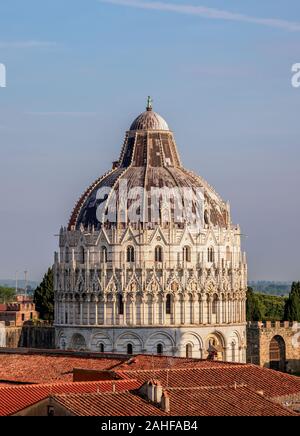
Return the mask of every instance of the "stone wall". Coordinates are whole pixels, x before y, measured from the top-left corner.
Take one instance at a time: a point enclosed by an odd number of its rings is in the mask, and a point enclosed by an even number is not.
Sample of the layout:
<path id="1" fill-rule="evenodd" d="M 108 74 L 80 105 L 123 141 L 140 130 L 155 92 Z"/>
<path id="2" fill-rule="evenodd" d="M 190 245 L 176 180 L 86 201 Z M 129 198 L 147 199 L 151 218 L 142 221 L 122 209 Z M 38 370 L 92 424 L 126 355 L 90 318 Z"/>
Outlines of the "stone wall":
<path id="1" fill-rule="evenodd" d="M 50 349 L 55 348 L 55 331 L 53 327 L 47 326 L 34 326 L 12 327 L 8 327 L 0 326 L 0 347 L 13 348 L 23 347 L 26 348 L 41 348 Z"/>
<path id="2" fill-rule="evenodd" d="M 277 322 L 273 323 L 269 322 L 264 323 L 260 322 L 249 322 L 247 328 L 247 362 L 270 368 L 270 346 L 271 342 L 274 338 L 278 338 L 284 344 L 285 352 L 285 362 L 282 361 L 285 371 L 293 373 L 300 373 L 300 324 L 296 322 L 292 323 L 288 322 Z"/>

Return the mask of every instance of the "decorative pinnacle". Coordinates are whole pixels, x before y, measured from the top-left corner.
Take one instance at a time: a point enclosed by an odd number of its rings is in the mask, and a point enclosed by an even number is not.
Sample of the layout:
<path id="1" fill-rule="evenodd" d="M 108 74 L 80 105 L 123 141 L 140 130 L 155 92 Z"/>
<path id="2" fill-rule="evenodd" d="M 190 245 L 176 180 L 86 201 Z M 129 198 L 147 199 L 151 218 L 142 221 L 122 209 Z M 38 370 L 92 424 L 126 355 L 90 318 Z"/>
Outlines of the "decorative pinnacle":
<path id="1" fill-rule="evenodd" d="M 147 111 L 151 111 L 152 109 L 152 105 L 153 101 L 151 97 L 149 96 L 148 95 L 147 102 L 147 108 L 146 106 Z"/>

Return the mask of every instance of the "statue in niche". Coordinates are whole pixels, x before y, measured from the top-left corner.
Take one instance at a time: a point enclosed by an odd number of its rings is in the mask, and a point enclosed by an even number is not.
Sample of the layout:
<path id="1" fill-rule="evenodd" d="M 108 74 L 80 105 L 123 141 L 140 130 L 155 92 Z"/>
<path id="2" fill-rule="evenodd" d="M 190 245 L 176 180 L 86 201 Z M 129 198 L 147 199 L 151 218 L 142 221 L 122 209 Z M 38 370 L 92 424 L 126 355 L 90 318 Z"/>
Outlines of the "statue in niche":
<path id="1" fill-rule="evenodd" d="M 171 285 L 171 289 L 173 293 L 174 291 L 174 293 L 178 291 L 179 287 L 178 283 L 177 282 L 173 282 Z"/>

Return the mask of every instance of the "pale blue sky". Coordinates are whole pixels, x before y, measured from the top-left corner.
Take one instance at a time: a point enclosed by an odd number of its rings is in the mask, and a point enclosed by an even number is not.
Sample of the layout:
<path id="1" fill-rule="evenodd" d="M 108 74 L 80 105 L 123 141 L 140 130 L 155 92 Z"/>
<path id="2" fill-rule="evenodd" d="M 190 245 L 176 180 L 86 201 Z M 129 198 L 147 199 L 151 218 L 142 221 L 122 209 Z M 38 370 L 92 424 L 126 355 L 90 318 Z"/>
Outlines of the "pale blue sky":
<path id="1" fill-rule="evenodd" d="M 0 278 L 14 277 L 15 271 L 29 268 L 30 278 L 39 280 L 52 261 L 60 225 L 66 225 L 74 203 L 89 183 L 107 170 L 118 156 L 125 132 L 134 117 L 144 110 L 146 95 L 153 95 L 155 109 L 164 116 L 175 133 L 183 163 L 206 178 L 231 205 L 234 220 L 248 236 L 243 242 L 248 254 L 249 279 L 293 280 L 300 279 L 299 264 L 300 170 L 299 131 L 300 89 L 291 88 L 291 65 L 300 61 L 300 0 L 222 0 L 163 0 L 159 2 L 136 0 L 103 1 L 93 0 L 9 0 L 0 4 L 0 61 L 7 67 L 7 88 L 0 88 L 0 140 L 1 160 L 0 183 Z"/>

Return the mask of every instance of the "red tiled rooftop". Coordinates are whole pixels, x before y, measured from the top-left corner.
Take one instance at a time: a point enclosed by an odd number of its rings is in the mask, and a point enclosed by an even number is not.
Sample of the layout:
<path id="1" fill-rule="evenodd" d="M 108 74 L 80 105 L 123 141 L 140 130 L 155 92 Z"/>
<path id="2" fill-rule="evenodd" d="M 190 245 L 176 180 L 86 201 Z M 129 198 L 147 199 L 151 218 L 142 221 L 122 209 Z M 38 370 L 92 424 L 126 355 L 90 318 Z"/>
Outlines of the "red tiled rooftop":
<path id="1" fill-rule="evenodd" d="M 169 368 L 194 368 L 200 366 L 201 368 L 206 367 L 212 367 L 231 366 L 238 365 L 238 364 L 226 362 L 204 360 L 192 358 L 174 357 L 151 355 L 136 355 L 131 358 L 124 361 L 117 365 L 114 369 L 127 370 L 132 370 L 137 369 L 142 370 L 148 370 Z"/>
<path id="2" fill-rule="evenodd" d="M 79 382 L 48 384 L 32 385 L 13 387 L 4 387 L 0 389 L 0 416 L 6 416 L 14 414 L 46 398 L 51 395 L 70 393 L 88 393 L 113 391 L 113 385 L 115 388 L 116 392 L 120 391 L 136 389 L 140 384 L 134 380 L 120 380 L 118 381 L 84 382 Z"/>
<path id="3" fill-rule="evenodd" d="M 76 368 L 99 370 L 109 369 L 120 363 L 123 360 L 116 358 L 96 358 L 63 356 L 59 356 L 44 354 L 34 354 L 30 355 L 16 354 L 8 354 L 0 353 L 0 381 L 5 382 L 42 383 L 50 383 L 60 381 L 73 381 L 73 369 Z"/>
<path id="4" fill-rule="evenodd" d="M 215 365 L 214 361 L 210 367 L 209 362 L 198 362 L 195 368 L 176 368 L 159 370 L 134 370 L 130 371 L 118 370 L 114 371 L 116 375 L 124 379 L 133 378 L 138 380 L 142 384 L 153 378 L 160 380 L 164 387 L 190 387 L 207 387 L 226 386 L 233 385 L 234 383 L 246 385 L 254 391 L 264 391 L 264 395 L 269 398 L 295 394 L 300 392 L 300 378 L 249 364 Z"/>
<path id="5" fill-rule="evenodd" d="M 166 413 L 160 408 L 158 404 L 154 404 L 141 397 L 135 392 L 122 392 L 114 394 L 110 393 L 76 394 L 67 394 L 54 396 L 54 400 L 67 409 L 72 414 L 78 416 L 151 416 L 160 415 L 164 416 L 168 415 L 175 416 L 293 416 L 295 414 L 279 405 L 268 400 L 262 396 L 244 387 L 226 387 L 224 388 L 207 388 L 173 389 L 169 389 L 170 405 L 170 412 Z"/>
<path id="6" fill-rule="evenodd" d="M 161 409 L 145 400 L 136 394 L 129 392 L 121 392 L 110 395 L 111 394 L 99 394 L 99 393 L 80 395 L 62 395 L 54 396 L 54 399 L 61 405 L 70 410 L 73 415 L 80 416 L 154 416 L 167 415 Z"/>
<path id="7" fill-rule="evenodd" d="M 294 413 L 271 401 L 259 394 L 245 387 L 226 387 L 224 388 L 203 388 L 181 389 L 173 389 L 169 390 L 170 402 L 170 414 L 180 416 L 273 416 L 289 416 L 294 415 Z"/>
<path id="8" fill-rule="evenodd" d="M 118 368 L 123 370 L 146 369 L 176 368 L 215 367 L 231 366 L 235 364 L 231 364 L 220 362 L 212 362 L 195 359 L 179 358 L 173 357 L 141 355 L 135 356 L 129 359 L 125 356 L 120 356 L 111 354 L 105 357 L 98 353 L 91 354 L 94 357 L 84 356 L 73 356 L 69 353 L 60 352 L 57 356 L 54 351 L 44 352 L 40 352 L 31 350 L 27 352 L 15 349 L 15 353 L 1 350 L 0 355 L 0 382 L 37 383 L 48 383 L 60 381 L 73 381 L 73 368 L 80 369 L 99 371 Z"/>

